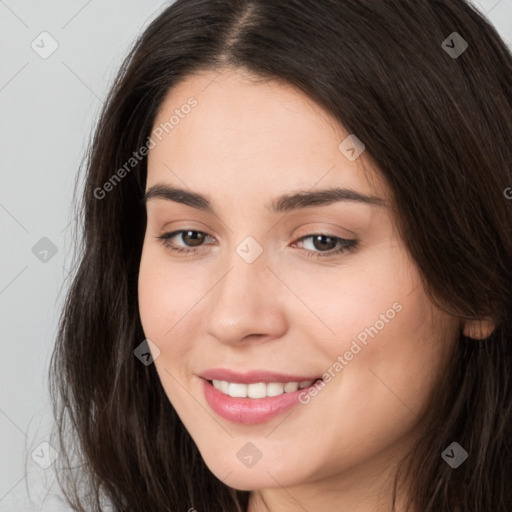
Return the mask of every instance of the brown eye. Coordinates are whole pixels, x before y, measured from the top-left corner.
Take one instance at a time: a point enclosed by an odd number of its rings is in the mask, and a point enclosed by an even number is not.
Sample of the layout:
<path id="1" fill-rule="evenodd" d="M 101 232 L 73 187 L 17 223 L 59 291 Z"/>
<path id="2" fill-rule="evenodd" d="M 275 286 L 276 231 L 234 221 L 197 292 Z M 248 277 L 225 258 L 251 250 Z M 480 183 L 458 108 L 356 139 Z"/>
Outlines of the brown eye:
<path id="1" fill-rule="evenodd" d="M 337 244 L 335 237 L 331 237 L 324 235 L 317 235 L 312 238 L 314 247 L 319 250 L 331 250 L 335 248 Z"/>
<path id="2" fill-rule="evenodd" d="M 203 232 L 196 231 L 183 231 L 182 234 L 182 240 L 187 244 L 185 245 L 195 246 L 199 246 L 203 242 L 205 237 Z"/>
<path id="3" fill-rule="evenodd" d="M 200 231 L 194 230 L 179 230 L 172 232 L 163 234 L 163 235 L 156 237 L 165 247 L 178 253 L 186 253 L 195 252 L 194 248 L 201 246 L 208 235 Z M 177 244 L 181 240 L 182 245 Z M 172 241 L 172 239 L 176 239 L 176 241 Z"/>
<path id="4" fill-rule="evenodd" d="M 313 234 L 299 238 L 298 243 L 302 244 L 309 257 L 317 258 L 318 257 L 331 257 L 346 252 L 353 252 L 357 247 L 359 242 L 356 240 L 345 239 L 325 234 Z M 310 247 L 305 247 L 304 241 L 308 240 Z"/>

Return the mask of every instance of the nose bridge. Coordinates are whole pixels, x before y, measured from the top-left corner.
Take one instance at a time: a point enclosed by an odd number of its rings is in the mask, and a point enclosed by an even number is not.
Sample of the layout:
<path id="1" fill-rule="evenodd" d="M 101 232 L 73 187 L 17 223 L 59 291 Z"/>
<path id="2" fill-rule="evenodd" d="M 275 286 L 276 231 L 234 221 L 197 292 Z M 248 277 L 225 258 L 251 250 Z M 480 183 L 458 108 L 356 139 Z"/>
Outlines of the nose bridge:
<path id="1" fill-rule="evenodd" d="M 275 334 L 276 329 L 280 329 L 279 311 L 276 307 L 276 293 L 270 289 L 279 284 L 267 267 L 268 260 L 262 246 L 252 237 L 246 237 L 235 248 L 231 256 L 225 260 L 229 267 L 217 284 L 211 298 L 213 306 L 208 308 L 209 318 L 207 323 L 209 334 L 224 342 L 235 342 L 242 339 L 250 334 Z"/>
<path id="2" fill-rule="evenodd" d="M 231 254 L 227 256 L 226 262 L 229 267 L 229 273 L 224 277 L 225 283 L 219 283 L 222 290 L 222 295 L 227 298 L 232 297 L 236 300 L 239 295 L 255 303 L 261 302 L 257 299 L 257 295 L 261 292 L 261 285 L 269 286 L 272 283 L 265 283 L 268 279 L 268 251 L 264 251 L 263 245 L 252 236 L 247 236 L 231 250 Z"/>

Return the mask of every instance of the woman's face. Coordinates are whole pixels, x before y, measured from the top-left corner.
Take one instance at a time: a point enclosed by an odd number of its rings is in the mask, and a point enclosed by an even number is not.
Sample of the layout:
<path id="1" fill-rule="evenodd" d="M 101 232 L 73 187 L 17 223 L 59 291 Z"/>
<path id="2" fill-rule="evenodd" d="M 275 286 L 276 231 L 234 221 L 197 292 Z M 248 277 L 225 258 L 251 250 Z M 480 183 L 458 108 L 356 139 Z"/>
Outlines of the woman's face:
<path id="1" fill-rule="evenodd" d="M 282 84 L 252 81 L 243 72 L 224 70 L 222 74 L 203 72 L 185 80 L 171 90 L 156 118 L 149 155 L 146 192 L 159 185 L 147 200 L 147 225 L 139 273 L 139 299 L 141 320 L 163 388 L 211 471 L 226 484 L 237 489 L 295 488 L 310 485 L 338 488 L 363 476 L 367 482 L 377 482 L 408 447 L 417 434 L 428 395 L 439 377 L 460 329 L 459 321 L 433 308 L 424 291 L 417 268 L 398 237 L 390 207 L 390 191 L 365 154 L 336 121 L 302 94 Z M 318 193 L 346 188 L 336 197 Z M 374 197 L 374 201 L 354 200 L 355 195 Z M 307 382 L 320 377 L 324 380 L 312 385 Z M 165 187 L 184 190 L 172 194 Z M 363 159 L 368 171 L 368 180 L 362 167 Z M 162 241 L 156 237 L 176 233 Z"/>

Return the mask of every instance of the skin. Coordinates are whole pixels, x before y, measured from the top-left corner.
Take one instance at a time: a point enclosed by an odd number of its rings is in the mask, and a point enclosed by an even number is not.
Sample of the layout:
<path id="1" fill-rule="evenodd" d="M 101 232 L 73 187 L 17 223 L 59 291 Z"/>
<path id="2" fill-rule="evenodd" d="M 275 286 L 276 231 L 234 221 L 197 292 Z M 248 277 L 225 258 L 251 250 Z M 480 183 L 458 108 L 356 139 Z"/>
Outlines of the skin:
<path id="1" fill-rule="evenodd" d="M 389 189 L 366 153 L 350 162 L 337 147 L 350 134 L 335 120 L 298 90 L 280 83 L 258 80 L 243 70 L 223 69 L 221 73 L 203 70 L 170 89 L 153 126 L 164 122 L 193 95 L 199 104 L 149 151 L 147 189 L 157 183 L 178 186 L 208 196 L 216 214 L 156 197 L 147 202 L 148 220 L 139 273 L 139 306 L 144 333 L 161 351 L 154 363 L 165 392 L 197 446 L 213 475 L 235 489 L 252 490 L 249 512 L 286 511 L 362 512 L 391 510 L 391 482 L 401 457 L 405 455 L 421 429 L 426 401 L 462 328 L 470 336 L 481 329 L 479 322 L 465 324 L 434 307 L 425 294 L 417 268 L 397 234 Z M 262 369 L 294 374 L 323 375 L 347 351 L 360 332 L 375 323 L 396 302 L 403 307 L 309 403 L 260 425 L 237 425 L 218 416 L 207 404 L 197 374 L 209 368 L 223 367 L 241 371 Z M 345 187 L 389 201 L 384 207 L 346 201 L 284 213 L 273 213 L 264 206 L 280 194 L 334 187 Z M 299 239 L 316 233 L 360 241 L 355 251 L 316 259 L 307 255 L 334 251 L 339 245 L 314 245 L 313 238 Z M 249 264 L 235 250 L 248 235 L 254 238 L 264 251 Z M 237 459 L 237 452 L 250 441 L 263 455 L 250 469 Z M 155 237 L 181 229 L 186 231 L 171 238 L 171 246 L 196 248 L 196 254 L 176 254 Z M 190 229 L 208 235 L 198 247 L 186 233 Z"/>

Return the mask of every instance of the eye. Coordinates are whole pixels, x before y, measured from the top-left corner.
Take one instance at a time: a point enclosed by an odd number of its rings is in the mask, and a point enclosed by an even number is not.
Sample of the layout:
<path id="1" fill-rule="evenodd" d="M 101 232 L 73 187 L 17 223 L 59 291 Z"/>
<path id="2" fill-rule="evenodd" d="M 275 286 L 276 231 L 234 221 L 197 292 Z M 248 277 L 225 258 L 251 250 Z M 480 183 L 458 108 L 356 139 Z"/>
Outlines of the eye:
<path id="1" fill-rule="evenodd" d="M 358 247 L 358 240 L 345 239 L 327 234 L 313 234 L 302 237 L 292 244 L 293 247 L 299 242 L 311 239 L 313 249 L 306 249 L 307 256 L 315 258 L 329 257 L 346 252 L 352 252 Z M 201 246 L 205 240 L 209 235 L 203 232 L 195 230 L 177 230 L 177 231 L 166 233 L 156 237 L 164 246 L 175 253 L 186 254 L 194 253 L 198 252 L 196 248 Z M 185 246 L 177 246 L 170 240 L 181 235 L 181 239 Z"/>
<path id="2" fill-rule="evenodd" d="M 183 253 L 187 254 L 197 252 L 194 248 L 200 246 L 208 235 L 203 232 L 195 230 L 180 230 L 164 234 L 163 235 L 156 237 L 165 247 L 177 253 Z M 181 241 L 185 241 L 186 244 L 190 243 L 192 247 L 177 247 L 169 241 L 179 235 L 183 236 Z"/>
<path id="3" fill-rule="evenodd" d="M 307 256 L 315 258 L 322 257 L 330 257 L 345 252 L 352 252 L 357 248 L 358 244 L 357 240 L 344 239 L 326 234 L 312 234 L 300 238 L 297 242 L 300 242 L 308 239 L 312 239 L 312 247 L 316 250 L 308 250 Z M 317 252 L 316 249 L 320 249 L 320 252 Z M 296 245 L 295 241 L 292 245 Z"/>

